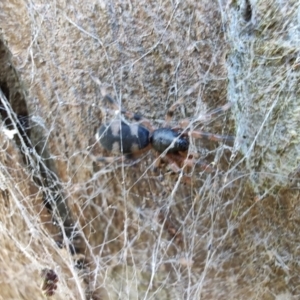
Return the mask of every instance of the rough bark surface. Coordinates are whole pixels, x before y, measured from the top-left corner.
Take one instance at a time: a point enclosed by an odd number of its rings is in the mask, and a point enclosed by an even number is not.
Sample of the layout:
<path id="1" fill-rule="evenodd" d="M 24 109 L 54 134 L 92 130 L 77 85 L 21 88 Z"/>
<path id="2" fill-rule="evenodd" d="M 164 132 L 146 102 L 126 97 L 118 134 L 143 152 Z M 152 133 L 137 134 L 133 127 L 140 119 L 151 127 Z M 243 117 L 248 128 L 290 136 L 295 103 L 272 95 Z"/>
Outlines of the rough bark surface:
<path id="1" fill-rule="evenodd" d="M 259 1 L 255 3 L 251 1 L 233 1 L 229 6 L 227 18 L 228 22 L 228 29 L 227 33 L 230 50 L 228 54 L 228 75 L 229 79 L 228 92 L 228 99 L 234 103 L 234 111 L 238 149 L 243 153 L 247 168 L 251 174 L 252 183 L 258 193 L 262 194 L 270 192 L 274 187 L 287 185 L 290 179 L 289 175 L 295 171 L 299 163 L 300 144 L 298 129 L 300 124 L 299 115 L 299 64 L 298 60 L 299 36 L 299 22 L 298 18 L 299 6 L 298 1 L 286 1 L 283 5 L 282 1 Z"/>

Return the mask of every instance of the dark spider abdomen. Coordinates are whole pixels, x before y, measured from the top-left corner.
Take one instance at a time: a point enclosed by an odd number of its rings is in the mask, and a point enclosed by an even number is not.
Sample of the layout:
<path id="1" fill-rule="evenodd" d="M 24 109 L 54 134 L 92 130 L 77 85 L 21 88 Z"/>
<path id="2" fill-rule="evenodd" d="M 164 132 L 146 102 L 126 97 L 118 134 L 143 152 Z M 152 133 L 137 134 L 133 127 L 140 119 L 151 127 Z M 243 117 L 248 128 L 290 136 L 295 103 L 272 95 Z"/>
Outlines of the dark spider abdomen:
<path id="1" fill-rule="evenodd" d="M 152 142 L 152 146 L 157 152 L 162 153 L 174 142 L 173 146 L 168 150 L 168 153 L 175 153 L 187 151 L 189 147 L 189 140 L 184 137 L 180 137 L 180 133 L 168 128 L 159 128 L 161 129 L 154 130 L 154 131 L 151 138 L 150 139 L 151 144 Z"/>
<path id="2" fill-rule="evenodd" d="M 103 148 L 113 153 L 132 154 L 148 146 L 149 144 L 149 132 L 146 128 L 141 126 L 137 124 L 131 124 L 129 125 L 123 121 L 115 120 L 110 123 L 104 124 L 100 127 L 96 137 L 99 141 Z"/>

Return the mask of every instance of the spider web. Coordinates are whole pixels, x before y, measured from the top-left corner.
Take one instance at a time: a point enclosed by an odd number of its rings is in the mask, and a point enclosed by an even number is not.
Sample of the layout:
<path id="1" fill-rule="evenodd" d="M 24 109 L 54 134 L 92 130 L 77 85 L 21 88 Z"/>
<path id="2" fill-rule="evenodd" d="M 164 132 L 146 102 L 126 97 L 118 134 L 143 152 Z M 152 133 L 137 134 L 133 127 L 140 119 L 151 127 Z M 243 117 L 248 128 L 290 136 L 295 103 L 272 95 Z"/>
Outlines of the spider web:
<path id="1" fill-rule="evenodd" d="M 89 1 L 83 4 L 75 1 L 49 3 L 42 1 L 25 1 L 16 7 L 16 3 L 0 3 L 0 11 L 6 23 L 0 20 L 1 36 L 0 80 L 1 144 L 0 192 L 2 202 L 0 217 L 2 247 L 0 257 L 4 263 L 0 284 L 2 297 L 8 299 L 30 299 L 52 294 L 58 299 L 297 299 L 299 293 L 298 275 L 298 209 L 297 205 L 298 171 L 298 64 L 298 4 L 290 1 L 284 4 L 274 1 L 267 4 L 244 1 L 229 3 L 207 1 L 131 2 Z M 177 125 L 180 119 L 191 119 L 189 127 L 221 135 L 237 135 L 234 145 L 219 142 L 191 140 L 190 152 L 198 154 L 195 166 L 174 175 L 167 164 L 154 170 L 155 155 L 150 151 L 136 161 L 128 160 L 105 164 L 94 161 L 95 157 L 111 155 L 101 149 L 94 136 L 101 123 L 114 118 L 120 118 L 120 114 L 106 110 L 103 101 L 103 86 L 122 108 L 145 116 L 157 128 L 162 127 L 167 109 L 184 95 L 184 101 L 175 111 L 172 124 Z M 233 107 L 219 116 L 207 119 L 205 114 L 229 102 Z M 181 181 L 185 171 L 192 177 L 192 185 L 184 185 Z M 214 171 L 204 171 L 202 162 L 210 166 Z M 16 19 L 23 25 L 16 27 Z"/>

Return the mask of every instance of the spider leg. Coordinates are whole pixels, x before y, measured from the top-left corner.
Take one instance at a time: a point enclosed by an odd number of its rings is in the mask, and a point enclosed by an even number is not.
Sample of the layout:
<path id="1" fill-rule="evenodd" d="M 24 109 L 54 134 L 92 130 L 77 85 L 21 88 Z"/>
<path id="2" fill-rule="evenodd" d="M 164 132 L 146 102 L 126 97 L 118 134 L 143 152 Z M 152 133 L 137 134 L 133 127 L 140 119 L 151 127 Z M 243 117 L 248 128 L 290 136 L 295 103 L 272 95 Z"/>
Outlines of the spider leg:
<path id="1" fill-rule="evenodd" d="M 148 146 L 135 152 L 129 153 L 131 154 L 126 154 L 119 156 L 113 157 L 115 156 L 109 157 L 97 157 L 96 160 L 99 161 L 111 163 L 120 161 L 124 162 L 126 159 L 133 160 L 134 160 L 145 154 L 151 149 L 151 145 L 149 144 Z"/>
<path id="2" fill-rule="evenodd" d="M 164 126 L 168 126 L 172 118 L 177 107 L 185 102 L 185 96 L 189 95 L 197 89 L 199 85 L 199 83 L 197 83 L 192 87 L 185 93 L 183 97 L 182 97 L 171 106 L 168 110 L 165 118 L 165 122 Z M 194 123 L 195 122 L 204 122 L 208 121 L 225 112 L 230 108 L 231 108 L 232 104 L 230 103 L 226 103 L 226 104 L 222 106 L 212 110 L 206 114 L 205 115 L 201 115 L 192 121 Z M 184 119 L 179 122 L 180 127 L 183 128 L 190 126 L 191 122 L 191 120 L 187 119 Z"/>
<path id="3" fill-rule="evenodd" d="M 180 127 L 185 128 L 189 126 L 190 126 L 191 122 L 193 123 L 198 122 L 202 123 L 211 120 L 226 111 L 232 106 L 231 103 L 228 103 L 211 111 L 204 115 L 201 115 L 195 119 L 191 120 L 187 119 L 183 119 L 179 121 L 179 123 Z"/>
<path id="4" fill-rule="evenodd" d="M 106 164 L 115 164 L 121 162 L 121 163 L 126 165 L 127 166 L 132 166 L 140 162 L 142 158 L 141 159 L 137 159 L 141 156 L 139 155 L 122 155 L 124 156 L 114 157 L 94 157 L 93 160 L 97 162 L 102 162 Z"/>
<path id="5" fill-rule="evenodd" d="M 113 163 L 120 162 L 118 161 L 123 161 L 125 160 L 125 156 L 122 156 L 118 157 L 97 157 L 94 159 L 98 162 Z"/>
<path id="6" fill-rule="evenodd" d="M 217 171 L 210 165 L 212 164 L 208 164 L 202 160 L 196 160 L 193 158 L 189 158 L 185 160 L 184 163 L 186 166 L 193 167 L 194 165 L 199 166 L 200 166 L 202 170 L 208 173 L 213 173 L 211 172 Z"/>
<path id="7" fill-rule="evenodd" d="M 154 129 L 150 121 L 144 117 L 142 115 L 131 112 L 124 109 L 123 110 L 122 108 L 120 112 L 126 116 L 127 118 L 132 119 L 136 121 L 140 124 L 144 126 L 145 126 L 151 133 Z M 104 100 L 108 102 L 115 111 L 119 111 L 120 109 L 117 103 L 115 101 L 110 95 L 106 94 L 104 97 Z"/>
<path id="8" fill-rule="evenodd" d="M 174 173 L 178 174 L 182 171 L 179 165 L 179 161 L 185 160 L 186 159 L 180 156 L 181 155 L 168 154 L 162 159 L 165 160 L 167 162 Z M 190 176 L 189 176 L 184 173 L 183 174 L 182 179 L 183 183 L 190 185 L 192 181 Z"/>
<path id="9" fill-rule="evenodd" d="M 198 155 L 196 154 L 189 154 L 187 157 L 186 153 L 179 152 L 180 155 L 176 154 L 168 154 L 169 159 L 176 162 L 178 167 L 183 168 L 183 167 L 187 167 L 200 166 L 203 170 L 204 171 L 210 173 L 216 170 L 209 164 L 202 160 L 197 160 L 194 158 Z"/>
<path id="10" fill-rule="evenodd" d="M 119 110 L 119 107 L 115 100 L 108 94 L 107 93 L 104 97 L 103 101 L 107 102 L 114 110 Z"/>
<path id="11" fill-rule="evenodd" d="M 226 136 L 222 135 L 214 134 L 206 132 L 196 130 L 192 130 L 190 131 L 182 132 L 181 135 L 184 136 L 190 136 L 197 139 L 204 139 L 214 141 L 233 142 L 235 141 L 235 136 L 225 135 Z M 177 131 L 181 131 L 182 129 L 183 128 L 179 126 L 177 127 L 172 127 L 172 130 Z"/>
<path id="12" fill-rule="evenodd" d="M 181 232 L 179 230 L 173 223 L 168 216 L 163 210 L 160 210 L 159 214 L 158 215 L 158 219 L 159 223 L 163 225 L 164 228 L 169 234 L 176 243 L 181 244 L 183 243 L 183 236 Z"/>
<path id="13" fill-rule="evenodd" d="M 134 113 L 124 110 L 122 110 L 122 113 L 127 117 L 133 119 L 139 123 L 140 124 L 147 128 L 151 133 L 152 131 L 153 133 L 154 129 L 150 121 L 146 118 L 138 114 Z"/>
<path id="14" fill-rule="evenodd" d="M 193 130 L 189 132 L 189 136 L 190 136 L 197 139 L 204 139 L 214 141 L 232 142 L 236 141 L 235 140 L 235 136 L 231 136 L 229 135 L 227 136 L 215 134 L 209 133 L 206 132 Z"/>
<path id="15" fill-rule="evenodd" d="M 185 97 L 190 95 L 192 93 L 199 87 L 200 83 L 201 82 L 198 82 L 191 87 L 191 88 L 186 91 L 182 97 L 181 97 L 169 108 L 165 117 L 165 126 L 169 124 L 172 118 L 177 107 L 181 105 L 185 102 Z"/>
<path id="16" fill-rule="evenodd" d="M 162 159 L 160 155 L 159 157 L 159 153 L 156 153 L 156 159 L 154 163 L 154 167 L 153 168 L 155 172 L 160 166 L 162 162 Z"/>
<path id="17" fill-rule="evenodd" d="M 221 114 L 225 112 L 230 108 L 231 108 L 232 104 L 230 103 L 226 103 L 226 104 L 222 106 L 212 110 L 206 114 L 195 119 L 196 122 L 202 122 L 210 120 Z"/>

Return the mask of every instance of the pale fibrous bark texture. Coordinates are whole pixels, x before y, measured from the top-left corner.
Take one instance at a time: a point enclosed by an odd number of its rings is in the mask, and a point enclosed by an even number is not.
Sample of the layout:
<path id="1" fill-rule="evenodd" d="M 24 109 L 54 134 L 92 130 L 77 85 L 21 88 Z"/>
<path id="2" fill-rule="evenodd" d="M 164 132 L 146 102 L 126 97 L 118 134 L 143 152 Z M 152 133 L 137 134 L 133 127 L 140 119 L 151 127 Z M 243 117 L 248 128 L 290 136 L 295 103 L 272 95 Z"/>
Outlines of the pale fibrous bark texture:
<path id="1" fill-rule="evenodd" d="M 298 1 L 231 1 L 226 16 L 228 22 L 227 35 L 230 48 L 227 61 L 229 82 L 228 87 L 228 98 L 234 105 L 233 113 L 235 118 L 237 145 L 238 150 L 243 154 L 247 169 L 251 174 L 253 184 L 259 193 L 268 193 L 275 187 L 289 184 L 291 180 L 290 175 L 295 172 L 299 163 L 300 144 L 298 129 L 300 124 L 299 113 L 299 57 L 298 50 L 300 41 L 299 30 L 299 5 Z"/>
<path id="2" fill-rule="evenodd" d="M 191 1 L 126 1 L 90 0 L 86 1 L 2 0 L 0 4 L 0 199 L 0 225 L 2 270 L 0 274 L 0 299 L 40 299 L 44 296 L 61 299 L 299 299 L 299 243 L 298 224 L 300 220 L 298 183 L 299 173 L 299 123 L 298 76 L 300 68 L 298 45 L 300 40 L 299 5 L 298 1 Z M 194 165 L 184 168 L 177 173 L 166 162 L 157 167 L 158 155 L 151 151 L 143 153 L 140 157 L 105 161 L 99 157 L 111 157 L 110 153 L 100 147 L 95 135 L 101 124 L 122 118 L 121 111 L 127 110 L 146 117 L 155 129 L 164 126 L 167 110 L 180 99 L 169 126 L 178 128 L 180 120 L 184 119 L 182 131 L 195 130 L 236 137 L 234 143 L 190 138 L 190 158 L 194 158 Z M 106 93 L 115 99 L 118 108 L 109 106 L 103 99 Z M 217 114 L 208 114 L 218 107 L 225 107 Z"/>

